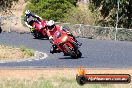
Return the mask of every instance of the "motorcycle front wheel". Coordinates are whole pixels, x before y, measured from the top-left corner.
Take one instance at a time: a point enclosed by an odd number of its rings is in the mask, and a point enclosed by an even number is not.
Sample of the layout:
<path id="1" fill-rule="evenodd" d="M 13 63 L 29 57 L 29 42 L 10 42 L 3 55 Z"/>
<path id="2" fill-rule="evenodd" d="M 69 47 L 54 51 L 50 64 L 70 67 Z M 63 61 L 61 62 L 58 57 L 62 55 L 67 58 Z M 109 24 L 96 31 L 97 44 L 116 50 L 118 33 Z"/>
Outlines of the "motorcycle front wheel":
<path id="1" fill-rule="evenodd" d="M 79 49 L 77 52 L 77 57 L 80 58 L 81 58 L 82 54 Z"/>
<path id="2" fill-rule="evenodd" d="M 2 32 L 2 28 L 0 26 L 0 34 Z"/>
<path id="3" fill-rule="evenodd" d="M 68 47 L 68 45 L 66 45 L 64 46 L 69 55 L 73 58 L 76 59 L 78 58 L 77 54 Z"/>

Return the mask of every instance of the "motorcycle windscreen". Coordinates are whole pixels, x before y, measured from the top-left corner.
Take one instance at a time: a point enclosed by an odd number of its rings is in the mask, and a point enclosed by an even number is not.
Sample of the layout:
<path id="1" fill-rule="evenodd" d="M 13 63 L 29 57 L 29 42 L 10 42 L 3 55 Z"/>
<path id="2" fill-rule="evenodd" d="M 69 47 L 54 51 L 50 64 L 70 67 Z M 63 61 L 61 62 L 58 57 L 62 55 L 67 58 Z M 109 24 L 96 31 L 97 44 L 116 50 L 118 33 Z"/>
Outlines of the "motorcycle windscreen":
<path id="1" fill-rule="evenodd" d="M 60 38 L 61 36 L 61 32 L 55 32 L 54 36 L 56 37 L 54 38 Z"/>

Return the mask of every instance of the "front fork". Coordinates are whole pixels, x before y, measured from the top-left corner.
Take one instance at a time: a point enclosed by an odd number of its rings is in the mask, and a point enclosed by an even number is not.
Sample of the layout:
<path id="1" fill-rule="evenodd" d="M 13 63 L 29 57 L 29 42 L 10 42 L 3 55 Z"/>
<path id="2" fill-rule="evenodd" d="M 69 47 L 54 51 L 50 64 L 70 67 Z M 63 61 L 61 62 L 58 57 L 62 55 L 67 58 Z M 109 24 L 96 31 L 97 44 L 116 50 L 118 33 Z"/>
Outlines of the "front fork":
<path id="1" fill-rule="evenodd" d="M 75 51 L 76 48 L 74 46 L 71 42 L 69 42 L 63 45 L 63 52 L 65 53 L 69 53 L 65 50 L 64 46 L 66 45 L 73 51 Z"/>
<path id="2" fill-rule="evenodd" d="M 73 40 L 76 44 L 76 45 L 81 46 L 83 44 L 79 42 L 78 41 L 72 34 L 68 35 L 71 36 Z"/>

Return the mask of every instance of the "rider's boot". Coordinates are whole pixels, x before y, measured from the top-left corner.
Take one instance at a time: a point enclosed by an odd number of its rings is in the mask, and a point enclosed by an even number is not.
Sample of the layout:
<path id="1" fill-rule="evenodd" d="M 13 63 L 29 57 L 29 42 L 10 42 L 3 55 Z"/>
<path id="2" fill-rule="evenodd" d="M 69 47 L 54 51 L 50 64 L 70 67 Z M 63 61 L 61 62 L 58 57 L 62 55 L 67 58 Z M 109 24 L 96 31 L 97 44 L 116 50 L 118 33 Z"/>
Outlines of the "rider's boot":
<path id="1" fill-rule="evenodd" d="M 50 53 L 53 53 L 51 54 L 56 53 L 60 53 L 61 51 L 60 52 L 59 47 L 58 49 L 56 45 L 52 45 L 51 50 L 50 48 Z"/>
<path id="2" fill-rule="evenodd" d="M 53 54 L 54 52 L 53 47 L 51 47 L 50 52 L 51 53 Z"/>

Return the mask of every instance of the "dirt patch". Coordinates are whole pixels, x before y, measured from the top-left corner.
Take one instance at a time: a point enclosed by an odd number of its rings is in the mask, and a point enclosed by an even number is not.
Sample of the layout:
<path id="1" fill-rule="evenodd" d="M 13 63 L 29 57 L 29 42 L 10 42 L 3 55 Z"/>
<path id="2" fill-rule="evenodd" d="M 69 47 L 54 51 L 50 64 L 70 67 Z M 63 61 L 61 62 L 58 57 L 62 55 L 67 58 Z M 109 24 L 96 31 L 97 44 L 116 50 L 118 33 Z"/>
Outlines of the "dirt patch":
<path id="1" fill-rule="evenodd" d="M 28 58 L 32 56 L 28 54 L 23 50 L 19 48 L 16 48 L 9 46 L 0 45 L 0 60 L 16 60 L 26 58 Z"/>
<path id="2" fill-rule="evenodd" d="M 74 76 L 78 73 L 77 69 L 72 69 L 68 68 L 62 69 L 51 69 L 45 68 L 47 69 L 0 69 L 0 76 L 3 77 L 11 77 L 26 78 L 37 78 L 37 76 L 42 75 L 43 75 L 47 78 L 49 78 L 57 75 L 64 76 L 69 78 L 70 77 L 76 77 Z M 125 69 L 121 70 L 116 69 L 112 70 L 100 70 L 96 69 L 98 70 L 90 69 L 86 69 L 86 73 L 91 74 L 131 74 L 132 76 L 132 69 L 127 69 L 129 70 Z"/>
<path id="3" fill-rule="evenodd" d="M 13 5 L 11 9 L 5 12 L 0 12 L 0 16 L 4 17 L 1 19 L 0 20 L 1 25 L 0 25 L 3 31 L 7 31 L 8 32 L 12 31 L 21 32 L 29 32 L 29 31 L 28 27 L 23 26 L 22 21 L 23 23 L 24 18 L 21 18 L 22 15 L 26 5 L 28 4 L 24 1 L 26 0 L 20 0 L 15 4 Z"/>

